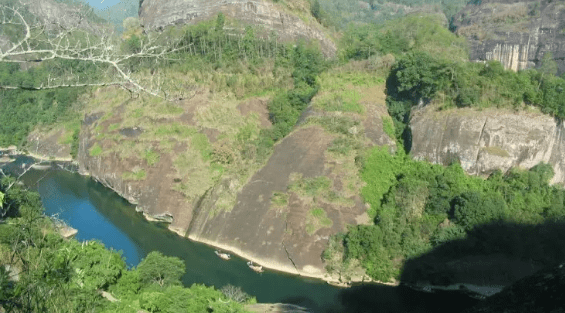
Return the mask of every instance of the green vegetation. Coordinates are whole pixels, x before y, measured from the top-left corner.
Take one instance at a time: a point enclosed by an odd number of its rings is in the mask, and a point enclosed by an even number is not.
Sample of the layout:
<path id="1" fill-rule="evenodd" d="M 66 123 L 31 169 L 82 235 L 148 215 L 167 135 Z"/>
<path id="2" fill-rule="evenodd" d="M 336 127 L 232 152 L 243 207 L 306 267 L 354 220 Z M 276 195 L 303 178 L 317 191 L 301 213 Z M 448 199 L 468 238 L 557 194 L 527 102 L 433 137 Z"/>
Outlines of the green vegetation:
<path id="1" fill-rule="evenodd" d="M 122 175 L 122 179 L 127 180 L 131 180 L 135 181 L 142 180 L 146 179 L 147 175 L 146 171 L 142 169 L 136 169 L 132 172 L 124 172 Z"/>
<path id="2" fill-rule="evenodd" d="M 278 192 L 274 192 L 272 197 L 271 198 L 271 203 L 275 206 L 286 206 L 288 203 L 288 197 L 289 197 L 287 193 Z"/>
<path id="3" fill-rule="evenodd" d="M 90 156 L 95 157 L 101 155 L 103 151 L 101 146 L 97 143 L 95 143 L 89 150 L 89 152 Z"/>
<path id="4" fill-rule="evenodd" d="M 439 2 L 431 0 L 403 0 L 397 1 L 375 0 L 366 0 L 362 2 L 351 0 L 333 0 L 331 1 L 320 1 L 321 9 L 322 24 L 335 27 L 342 28 L 354 23 L 379 24 L 405 16 L 407 10 L 419 7 L 423 8 L 423 11 L 442 13 L 446 16 L 448 21 L 467 4 L 468 0 L 456 0 Z"/>
<path id="5" fill-rule="evenodd" d="M 311 178 L 302 178 L 301 176 L 294 179 L 290 179 L 294 181 L 288 186 L 289 190 L 305 195 L 311 196 L 315 196 L 324 191 L 330 190 L 331 183 L 330 179 L 325 176 L 319 176 Z"/>
<path id="6" fill-rule="evenodd" d="M 422 16 L 414 15 L 390 21 L 383 24 L 353 24 L 348 27 L 340 43 L 340 58 L 344 60 L 358 60 L 367 59 L 373 56 L 382 56 L 388 54 L 399 56 L 411 51 L 423 51 L 445 59 L 462 61 L 468 59 L 468 54 L 465 39 L 456 36 L 443 26 L 439 17 L 435 16 Z"/>
<path id="7" fill-rule="evenodd" d="M 149 149 L 145 151 L 144 158 L 149 166 L 154 166 L 159 162 L 160 158 L 160 154 L 156 151 L 152 149 Z"/>
<path id="8" fill-rule="evenodd" d="M 328 228 L 333 225 L 333 221 L 327 217 L 327 214 L 325 210 L 321 208 L 315 208 L 310 210 L 306 220 L 306 231 L 309 235 L 313 235 L 317 231 L 322 228 Z"/>
<path id="9" fill-rule="evenodd" d="M 180 279 L 185 272 L 184 262 L 178 258 L 166 256 L 154 251 L 148 254 L 136 268 L 127 269 L 124 260 L 118 252 L 106 249 L 103 244 L 95 241 L 79 242 L 74 239 L 63 239 L 59 233 L 57 224 L 43 214 L 39 195 L 16 184 L 12 185 L 13 178 L 3 178 L 0 184 L 0 207 L 1 211 L 0 240 L 0 304 L 5 312 L 136 312 L 140 311 L 159 312 L 244 312 L 243 303 L 253 303 L 255 299 L 246 294 L 238 287 L 226 286 L 220 290 L 196 284 L 188 288 L 182 286 Z M 101 296 L 101 291 L 107 292 L 118 301 L 113 302 Z"/>
<path id="10" fill-rule="evenodd" d="M 565 88 L 565 79 L 555 76 L 556 68 L 553 60 L 545 59 L 545 64 L 538 70 L 525 70 L 517 72 L 505 70 L 499 62 L 495 61 L 485 63 L 463 62 L 455 62 L 441 58 L 425 52 L 419 51 L 409 53 L 402 57 L 393 68 L 387 81 L 387 103 L 390 115 L 394 118 L 397 138 L 409 140 L 406 127 L 410 113 L 411 107 L 422 103 L 435 102 L 440 104 L 442 108 L 457 107 L 469 107 L 480 108 L 491 107 L 520 109 L 528 105 L 539 107 L 543 113 L 549 114 L 561 119 L 565 118 L 565 98 L 562 93 Z"/>
<path id="11" fill-rule="evenodd" d="M 301 41 L 292 51 L 289 61 L 293 66 L 292 77 L 294 81 L 294 89 L 287 91 L 283 91 L 275 95 L 268 107 L 269 108 L 270 118 L 273 124 L 272 129 L 266 132 L 275 142 L 287 135 L 293 128 L 302 112 L 319 90 L 319 85 L 317 81 L 317 75 L 323 71 L 325 66 L 321 52 L 316 48 L 307 46 Z"/>
<path id="12" fill-rule="evenodd" d="M 398 155 L 391 155 L 384 147 L 371 149 L 364 158 L 364 165 L 360 175 L 367 184 L 362 190 L 363 197 L 370 205 L 369 215 L 374 219 L 374 224 L 351 227 L 342 240 L 344 247 L 343 260 L 359 260 L 371 278 L 384 281 L 399 277 L 404 261 L 421 255 L 447 242 L 464 237 L 467 232 L 473 232 L 477 226 L 498 222 L 537 224 L 565 219 L 565 190 L 560 187 L 548 185 L 553 173 L 552 167 L 547 164 L 540 164 L 527 171 L 514 169 L 505 175 L 495 171 L 487 180 L 466 175 L 460 165 L 455 163 L 447 167 L 412 160 L 400 151 Z M 524 252 L 517 246 L 518 250 L 505 252 L 519 258 Z M 333 251 L 338 251 L 334 248 L 326 257 L 331 260 Z M 547 257 L 544 262 L 559 261 Z"/>
<path id="13" fill-rule="evenodd" d="M 391 118 L 387 116 L 386 116 L 382 118 L 383 128 L 384 131 L 389 137 L 394 138 L 396 137 L 394 126 L 393 122 Z"/>
<path id="14" fill-rule="evenodd" d="M 52 125 L 56 123 L 63 123 L 78 117 L 76 113 L 72 110 L 78 101 L 79 95 L 84 92 L 86 88 L 63 88 L 59 89 L 37 91 L 29 90 L 0 90 L 0 146 L 16 145 L 20 146 L 25 143 L 29 132 L 37 125 Z M 76 70 L 81 70 L 86 74 L 96 71 L 94 66 L 77 62 L 65 61 L 50 61 L 22 72 L 18 63 L 0 63 L 0 85 L 15 85 L 32 86 L 39 82 L 47 81 L 47 75 L 61 75 L 72 68 Z"/>

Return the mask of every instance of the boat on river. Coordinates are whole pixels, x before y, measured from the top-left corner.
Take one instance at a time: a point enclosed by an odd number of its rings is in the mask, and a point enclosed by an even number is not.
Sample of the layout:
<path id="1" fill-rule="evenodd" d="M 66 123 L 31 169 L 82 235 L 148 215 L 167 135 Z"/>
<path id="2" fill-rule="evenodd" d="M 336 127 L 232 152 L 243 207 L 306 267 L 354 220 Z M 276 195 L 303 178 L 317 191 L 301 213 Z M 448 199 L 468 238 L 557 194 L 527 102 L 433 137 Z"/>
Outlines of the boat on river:
<path id="1" fill-rule="evenodd" d="M 219 250 L 215 250 L 215 254 L 217 255 L 224 260 L 229 260 L 231 259 L 231 255 L 227 253 L 218 251 Z"/>
<path id="2" fill-rule="evenodd" d="M 248 261 L 250 262 L 247 262 L 247 264 L 249 267 L 250 268 L 254 271 L 258 273 L 264 272 L 263 271 L 263 267 L 260 265 L 255 265 L 252 261 Z"/>
<path id="3" fill-rule="evenodd" d="M 347 288 L 351 287 L 351 283 L 350 282 L 332 281 L 326 281 L 329 285 L 342 288 Z"/>

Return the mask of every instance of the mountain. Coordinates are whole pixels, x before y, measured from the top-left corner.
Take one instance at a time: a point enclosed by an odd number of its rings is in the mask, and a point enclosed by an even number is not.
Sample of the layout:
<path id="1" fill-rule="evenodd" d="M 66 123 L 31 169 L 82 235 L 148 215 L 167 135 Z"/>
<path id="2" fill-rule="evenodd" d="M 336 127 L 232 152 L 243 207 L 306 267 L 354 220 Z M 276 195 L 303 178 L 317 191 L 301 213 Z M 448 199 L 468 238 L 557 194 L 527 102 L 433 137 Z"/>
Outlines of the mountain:
<path id="1" fill-rule="evenodd" d="M 548 0 L 538 1 L 498 0 L 484 0 L 482 1 L 472 1 L 454 17 L 452 25 L 457 34 L 467 37 L 470 44 L 470 54 L 471 60 L 479 61 L 498 60 L 508 69 L 517 70 L 540 66 L 543 56 L 550 51 L 558 65 L 559 73 L 565 73 L 565 2 Z"/>

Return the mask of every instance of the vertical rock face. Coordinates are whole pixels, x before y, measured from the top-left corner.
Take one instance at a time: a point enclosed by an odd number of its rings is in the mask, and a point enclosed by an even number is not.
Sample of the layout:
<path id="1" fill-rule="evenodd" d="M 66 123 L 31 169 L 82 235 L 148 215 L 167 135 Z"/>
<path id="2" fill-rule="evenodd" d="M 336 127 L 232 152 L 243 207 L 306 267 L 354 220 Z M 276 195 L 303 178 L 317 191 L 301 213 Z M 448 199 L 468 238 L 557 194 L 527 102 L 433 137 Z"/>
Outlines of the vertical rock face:
<path id="1" fill-rule="evenodd" d="M 480 175 L 488 175 L 498 168 L 505 172 L 512 167 L 530 168 L 541 162 L 547 162 L 553 166 L 555 173 L 551 183 L 565 184 L 565 139 L 563 135 L 565 131 L 563 124 L 552 117 L 539 113 L 515 112 L 490 109 L 478 112 L 470 109 L 459 109 L 440 112 L 436 112 L 433 108 L 429 107 L 414 112 L 411 122 L 413 141 L 411 152 L 415 158 L 441 164 L 448 164 L 456 159 L 460 160 L 462 166 L 469 174 Z"/>
<path id="2" fill-rule="evenodd" d="M 285 10 L 282 6 L 266 0 L 251 1 L 245 0 L 155 0 L 144 0 L 141 4 L 139 11 L 140 23 L 147 29 L 158 29 L 175 24 L 194 24 L 204 20 L 215 18 L 219 12 L 223 12 L 227 17 L 241 21 L 248 24 L 262 27 L 269 31 L 275 31 L 281 40 L 291 41 L 301 38 L 319 40 L 323 52 L 327 56 L 335 56 L 336 46 L 322 31 L 320 25 L 312 18 L 307 22 Z M 300 11 L 309 11 L 309 6 L 294 8 Z"/>
<path id="3" fill-rule="evenodd" d="M 476 4 L 470 4 L 454 17 L 453 24 L 457 33 L 468 38 L 470 45 L 470 56 L 472 60 L 481 61 L 498 60 L 507 68 L 515 71 L 532 67 L 538 65 L 544 54 L 552 51 L 555 60 L 558 64 L 560 73 L 565 72 L 565 1 L 555 1 L 484 0 Z"/>

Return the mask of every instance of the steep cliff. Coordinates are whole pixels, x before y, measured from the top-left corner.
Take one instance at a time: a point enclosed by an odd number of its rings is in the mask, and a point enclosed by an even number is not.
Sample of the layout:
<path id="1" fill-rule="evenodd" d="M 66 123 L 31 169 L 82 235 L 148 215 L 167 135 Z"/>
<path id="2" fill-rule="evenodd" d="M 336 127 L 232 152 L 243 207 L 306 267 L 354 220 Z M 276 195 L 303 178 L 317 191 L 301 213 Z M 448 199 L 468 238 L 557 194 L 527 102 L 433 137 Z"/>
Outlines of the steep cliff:
<path id="1" fill-rule="evenodd" d="M 169 25 L 180 24 L 194 24 L 204 20 L 215 18 L 219 12 L 224 13 L 226 17 L 241 21 L 245 24 L 261 27 L 268 31 L 275 31 L 281 41 L 294 41 L 300 38 L 317 40 L 320 44 L 325 56 L 334 56 L 336 51 L 336 45 L 324 32 L 316 20 L 306 12 L 310 12 L 309 1 L 286 1 L 278 3 L 266 0 L 251 1 L 245 0 L 234 0 L 224 1 L 214 0 L 210 1 L 200 0 L 146 0 L 141 2 L 139 13 L 140 21 L 146 30 L 158 29 Z"/>
<path id="2" fill-rule="evenodd" d="M 547 162 L 553 166 L 555 173 L 551 183 L 565 183 L 565 139 L 563 135 L 565 131 L 563 123 L 549 116 L 537 112 L 533 109 L 529 112 L 516 112 L 508 110 L 490 109 L 479 111 L 472 109 L 456 109 L 444 111 L 436 111 L 434 107 L 429 106 L 414 111 L 411 119 L 412 143 L 412 153 L 414 158 L 442 164 L 448 164 L 454 160 L 459 159 L 462 166 L 468 173 L 476 175 L 487 175 L 497 169 L 505 171 L 512 167 L 530 168 L 541 162 Z"/>
<path id="3" fill-rule="evenodd" d="M 87 173 L 131 202 L 148 218 L 168 222 L 170 229 L 183 236 L 230 251 L 270 268 L 298 274 L 328 279 L 321 256 L 331 235 L 346 230 L 346 226 L 369 222 L 365 206 L 359 195 L 362 183 L 358 174 L 354 151 L 362 146 L 381 145 L 394 146 L 394 142 L 385 132 L 385 120 L 390 122 L 384 102 L 384 88 L 382 79 L 366 85 L 350 84 L 346 77 L 344 85 L 335 83 L 339 74 L 323 74 L 321 90 L 295 131 L 276 144 L 264 159 L 255 156 L 260 153 L 252 146 L 241 147 L 239 139 L 245 133 L 271 127 L 268 117 L 267 98 L 236 99 L 221 93 L 212 94 L 207 87 L 200 87 L 194 98 L 173 104 L 158 101 L 146 106 L 148 99 L 128 99 L 127 92 L 111 87 L 99 90 L 90 101 L 82 126 L 78 159 L 83 173 Z M 328 100 L 353 95 L 356 100 L 349 105 L 359 105 L 358 113 L 323 110 Z M 231 161 L 222 164 L 216 157 Z M 362 270 L 356 277 L 362 280 Z"/>
<path id="4" fill-rule="evenodd" d="M 468 37 L 470 45 L 470 58 L 477 61 L 498 60 L 507 68 L 515 71 L 539 65 L 544 54 L 551 51 L 555 60 L 558 64 L 560 73 L 565 72 L 565 2 L 548 0 L 538 1 L 503 0 L 484 0 L 482 1 L 472 1 L 460 12 L 453 18 L 453 26 L 458 34 Z"/>

